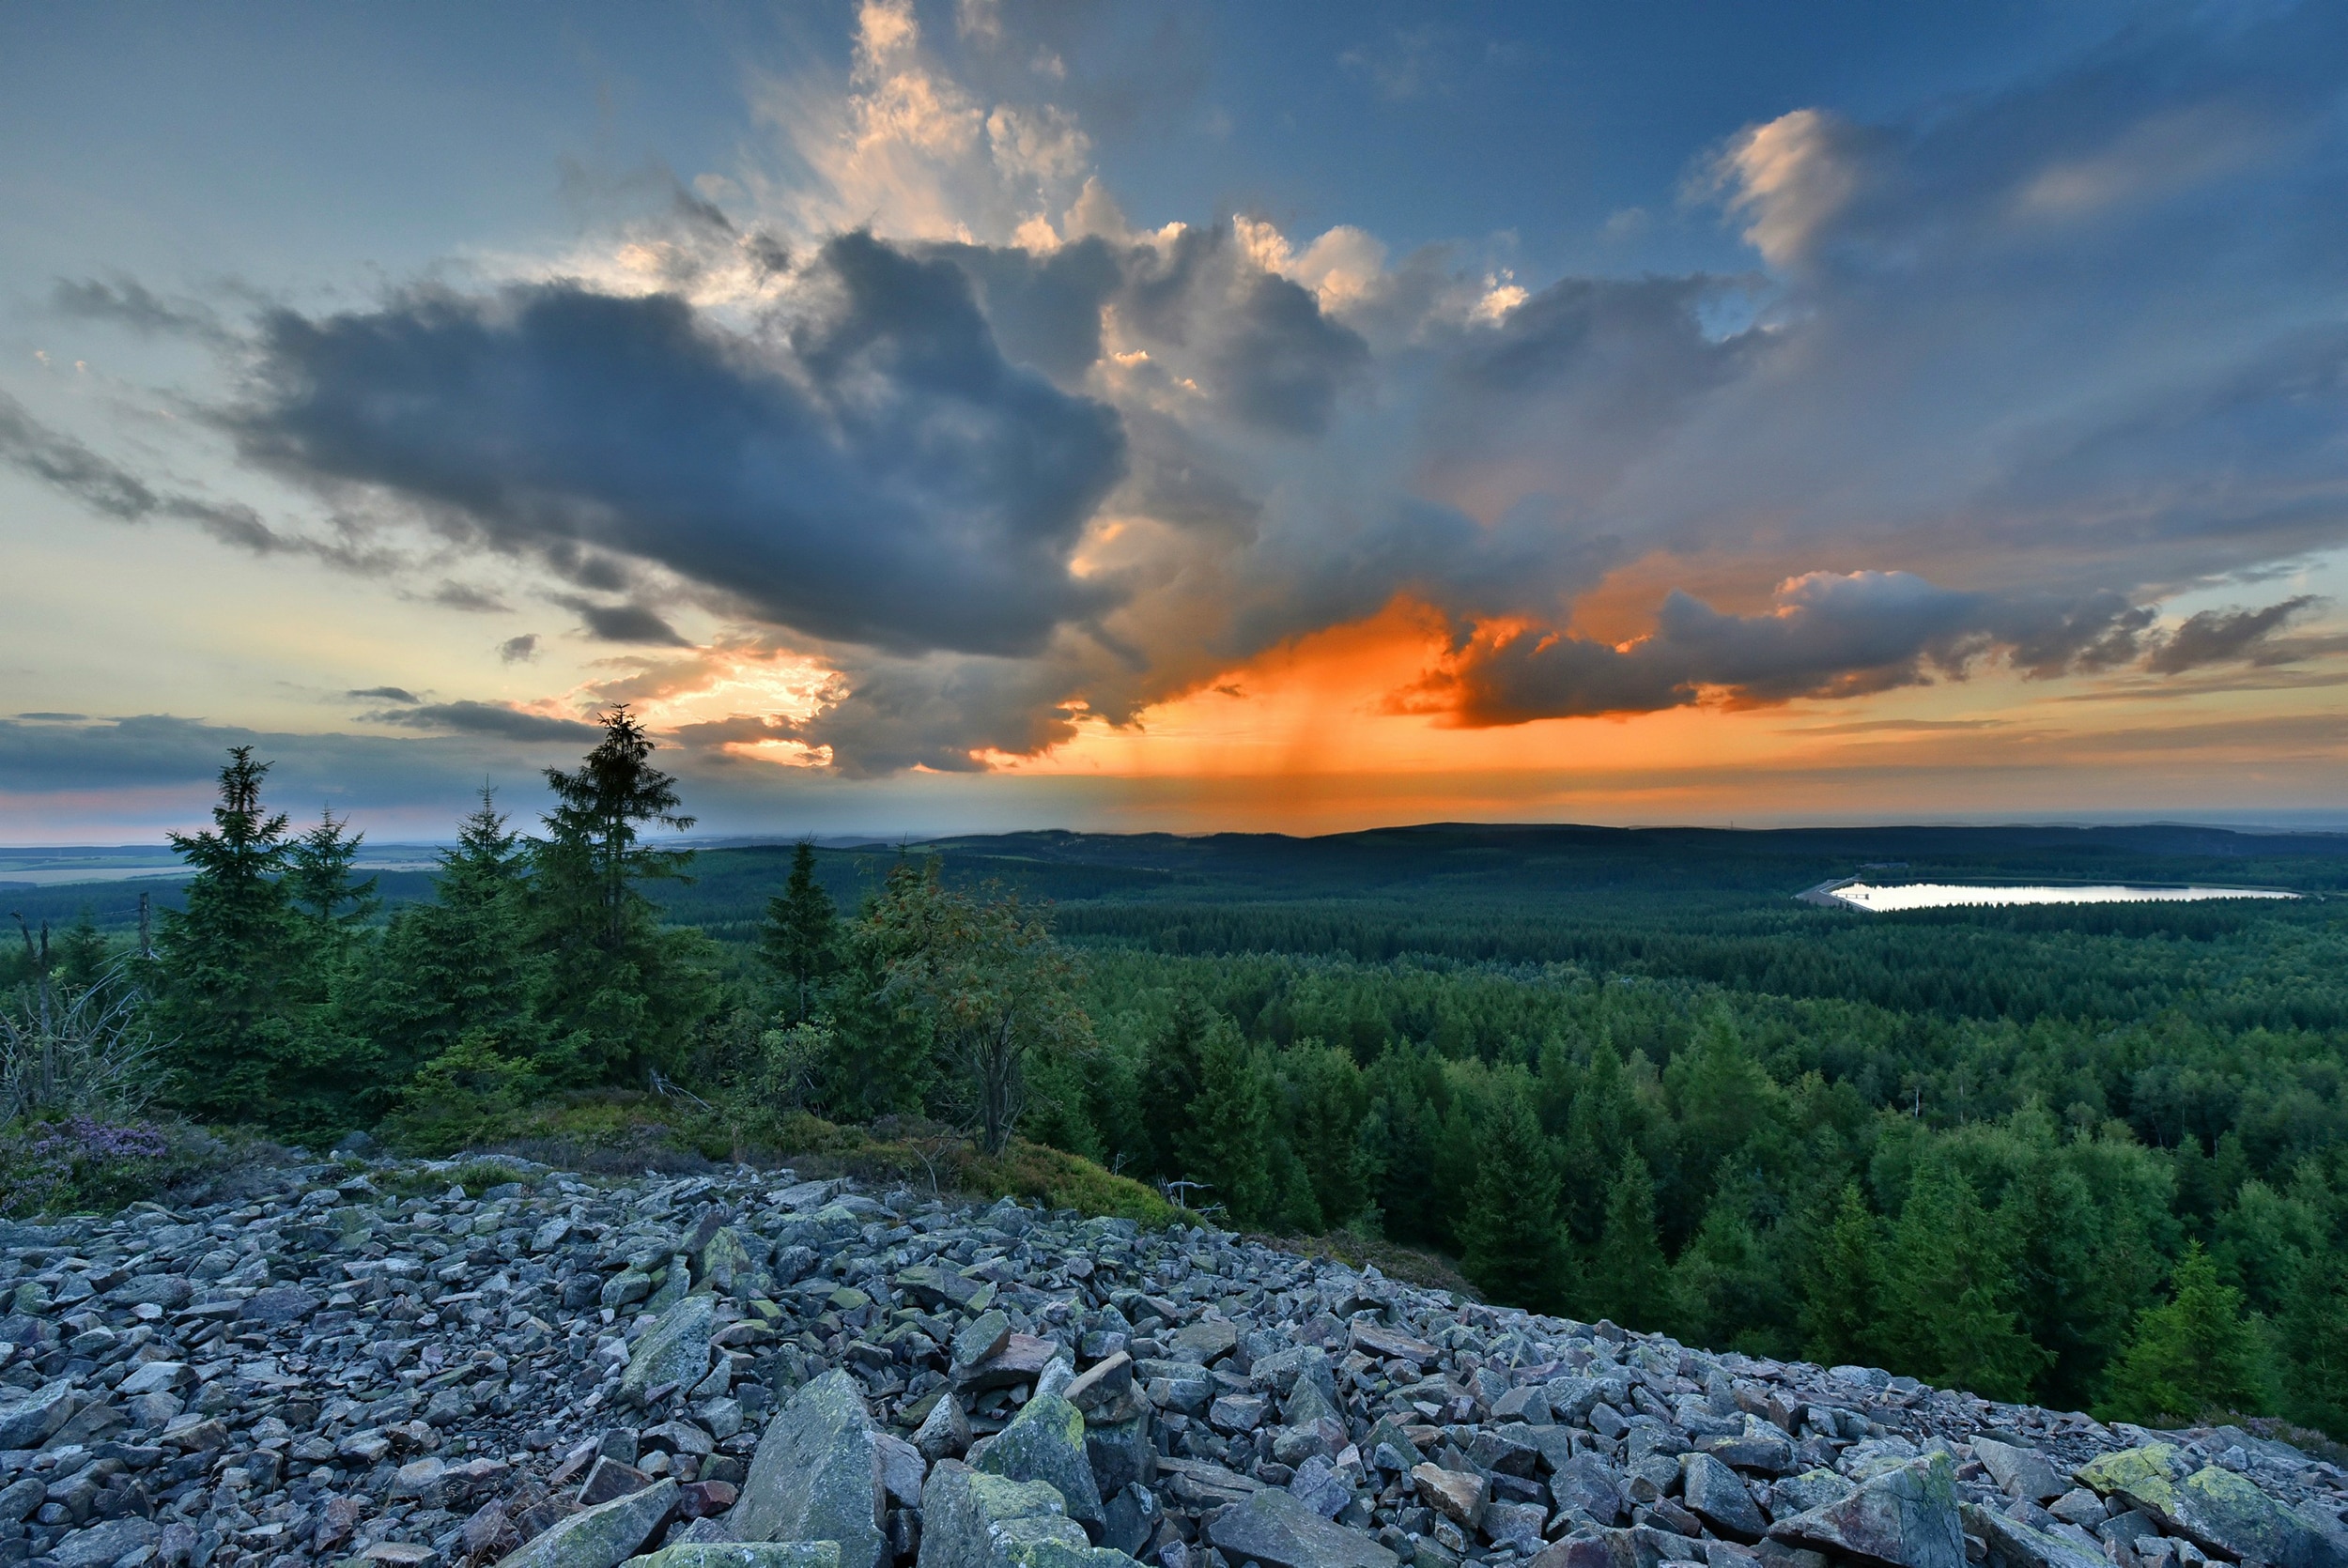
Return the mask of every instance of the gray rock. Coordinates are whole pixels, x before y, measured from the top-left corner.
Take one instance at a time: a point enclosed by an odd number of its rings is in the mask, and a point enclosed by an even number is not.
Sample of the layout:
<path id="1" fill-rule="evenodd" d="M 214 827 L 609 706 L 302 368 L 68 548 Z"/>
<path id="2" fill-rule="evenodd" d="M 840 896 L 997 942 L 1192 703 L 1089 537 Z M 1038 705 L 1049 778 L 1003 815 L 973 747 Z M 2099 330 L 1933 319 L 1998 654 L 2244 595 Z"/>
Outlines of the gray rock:
<path id="1" fill-rule="evenodd" d="M 950 1349 L 950 1367 L 958 1374 L 967 1373 L 1000 1354 L 1010 1343 L 1012 1331 L 1009 1316 L 999 1310 L 990 1310 L 972 1319 L 955 1333 Z"/>
<path id="2" fill-rule="evenodd" d="M 1278 1568 L 1398 1568 L 1399 1560 L 1395 1553 L 1364 1533 L 1332 1522 L 1286 1491 L 1269 1487 L 1218 1514 L 1207 1530 L 1211 1541 L 1229 1560 L 1250 1560 Z"/>
<path id="3" fill-rule="evenodd" d="M 695 1543 L 673 1545 L 629 1560 L 629 1568 L 841 1568 L 840 1544 L 827 1541 L 795 1541 L 791 1542 L 721 1543 Z"/>
<path id="4" fill-rule="evenodd" d="M 1856 1488 L 1855 1483 L 1831 1469 L 1816 1468 L 1777 1481 L 1773 1487 L 1777 1514 L 1781 1516 L 1821 1508 L 1847 1498 Z"/>
<path id="5" fill-rule="evenodd" d="M 620 1399 L 639 1403 L 665 1386 L 690 1390 L 709 1372 L 716 1321 L 716 1301 L 710 1295 L 691 1295 L 679 1299 L 638 1343 L 629 1359 L 620 1388 Z"/>
<path id="6" fill-rule="evenodd" d="M 1990 1438 L 1978 1437 L 1972 1442 L 1973 1453 L 2000 1487 L 2011 1497 L 2040 1502 L 2059 1498 L 2066 1489 L 2068 1483 L 2059 1476 L 2053 1467 L 2040 1453 Z"/>
<path id="7" fill-rule="evenodd" d="M 637 1554 L 666 1522 L 678 1502 L 678 1483 L 665 1478 L 638 1492 L 564 1517 L 501 1560 L 499 1568 L 613 1568 Z"/>
<path id="8" fill-rule="evenodd" d="M 737 1541 L 830 1540 L 840 1543 L 842 1568 L 885 1568 L 889 1555 L 884 1533 L 884 1491 L 877 1437 L 859 1387 L 845 1372 L 832 1371 L 803 1387 L 767 1426 L 729 1523 Z"/>
<path id="9" fill-rule="evenodd" d="M 1323 1518 L 1335 1518 L 1354 1498 L 1353 1488 L 1322 1455 L 1312 1455 L 1297 1468 L 1288 1486 L 1290 1493 Z"/>
<path id="10" fill-rule="evenodd" d="M 1899 1568 L 1967 1568 L 1953 1466 L 1945 1453 L 1935 1453 L 1890 1470 L 1862 1483 L 1847 1498 L 1777 1522 L 1768 1531 L 1772 1538 Z"/>
<path id="11" fill-rule="evenodd" d="M 1967 1532 L 1982 1540 L 1987 1549 L 1984 1568 L 2111 1568 L 2103 1553 L 2087 1550 L 2061 1537 L 2031 1528 L 2004 1514 L 1969 1504 L 1961 1507 L 1961 1520 Z"/>
<path id="12" fill-rule="evenodd" d="M 1085 1435 L 1086 1452 L 1096 1482 L 1105 1496 L 1135 1483 L 1146 1484 L 1155 1480 L 1157 1471 L 1157 1451 L 1151 1439 L 1151 1418 L 1146 1408 L 1123 1422 L 1106 1422 L 1088 1418 Z"/>
<path id="13" fill-rule="evenodd" d="M 1035 1546 L 1052 1541 L 1079 1550 L 1091 1545 L 1081 1528 L 1066 1516 L 1060 1494 L 1047 1483 L 1016 1481 L 974 1470 L 955 1461 L 945 1461 L 933 1468 L 922 1494 L 923 1529 L 918 1568 L 1010 1568 Z"/>
<path id="14" fill-rule="evenodd" d="M 913 1444 L 921 1456 L 933 1464 L 942 1459 L 960 1456 L 970 1445 L 972 1431 L 965 1413 L 957 1399 L 950 1392 L 944 1392 L 937 1399 L 915 1434 Z"/>
<path id="15" fill-rule="evenodd" d="M 67 1422 L 80 1406 L 80 1398 L 70 1382 L 60 1380 L 48 1383 L 0 1407 L 0 1449 L 29 1449 L 38 1447 Z"/>
<path id="16" fill-rule="evenodd" d="M 131 1516 L 99 1522 L 70 1533 L 44 1555 L 59 1568 L 104 1568 L 127 1555 L 156 1545 L 162 1535 L 162 1528 L 146 1518 Z"/>
<path id="17" fill-rule="evenodd" d="M 1721 1535 L 1747 1544 L 1760 1541 L 1769 1525 L 1745 1484 L 1737 1473 L 1714 1455 L 1692 1453 L 1682 1457 L 1682 1499 L 1687 1509 Z"/>
<path id="18" fill-rule="evenodd" d="M 1022 1482 L 1044 1482 L 1060 1494 L 1068 1516 L 1094 1530 L 1102 1524 L 1101 1495 L 1087 1453 L 1085 1418 L 1070 1402 L 1055 1394 L 1037 1394 L 1022 1407 L 1017 1417 L 986 1447 L 976 1467 L 981 1471 Z"/>

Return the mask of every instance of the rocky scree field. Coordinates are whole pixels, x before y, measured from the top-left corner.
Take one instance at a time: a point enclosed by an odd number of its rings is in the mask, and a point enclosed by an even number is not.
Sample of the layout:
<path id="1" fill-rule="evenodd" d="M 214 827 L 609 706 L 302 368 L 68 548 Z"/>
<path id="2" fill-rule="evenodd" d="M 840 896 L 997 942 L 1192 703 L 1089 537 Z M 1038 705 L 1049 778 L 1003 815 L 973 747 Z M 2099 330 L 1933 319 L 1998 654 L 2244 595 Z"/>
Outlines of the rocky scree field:
<path id="1" fill-rule="evenodd" d="M 2206 1561 L 2348 1568 L 2341 1470 L 2233 1427 L 2160 1434 L 1927 1388 L 1869 1369 L 1774 1363 L 1475 1303 L 1203 1230 L 950 1203 L 769 1172 L 626 1182 L 548 1171 L 389 1162 L 286 1167 L 245 1202 L 4 1229 L 0 1253 L 0 1560 L 69 1568 L 1400 1568 L 1531 1562 L 1541 1568 L 2198 1568 Z"/>

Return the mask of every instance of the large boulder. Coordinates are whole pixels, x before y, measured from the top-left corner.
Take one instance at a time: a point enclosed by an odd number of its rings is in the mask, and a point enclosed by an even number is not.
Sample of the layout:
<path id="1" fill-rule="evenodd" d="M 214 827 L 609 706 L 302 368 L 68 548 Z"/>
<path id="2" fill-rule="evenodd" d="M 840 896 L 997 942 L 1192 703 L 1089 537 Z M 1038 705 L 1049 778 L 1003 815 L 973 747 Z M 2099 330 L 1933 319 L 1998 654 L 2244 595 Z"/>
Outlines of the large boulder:
<path id="1" fill-rule="evenodd" d="M 2008 1496 L 2039 1503 L 2060 1497 L 2068 1487 L 2051 1464 L 2036 1451 L 1986 1437 L 1976 1437 L 1972 1444 L 1974 1454 L 1997 1483 Z"/>
<path id="2" fill-rule="evenodd" d="M 885 1500 L 879 1444 L 859 1387 L 849 1374 L 834 1369 L 803 1387 L 767 1426 L 729 1523 L 738 1542 L 837 1541 L 841 1548 L 841 1568 L 886 1568 L 890 1557 L 883 1530 Z"/>
<path id="3" fill-rule="evenodd" d="M 2174 1445 L 2154 1444 L 2101 1456 L 2077 1469 L 2077 1479 L 2104 1495 L 2116 1495 L 2158 1521 L 2165 1530 L 2191 1540 L 2204 1550 L 2236 1560 L 2255 1559 L 2285 1568 L 2348 1568 L 2348 1540 L 2340 1529 L 2269 1498 L 2243 1476 L 2215 1466 L 2193 1468 Z"/>
<path id="4" fill-rule="evenodd" d="M 1967 1559 L 1953 1466 L 1945 1453 L 1935 1453 L 1866 1480 L 1849 1497 L 1776 1522 L 1768 1531 L 1771 1538 L 1896 1568 L 1966 1568 Z"/>
<path id="5" fill-rule="evenodd" d="M 1747 1544 L 1760 1540 L 1769 1525 L 1741 1478 L 1724 1462 L 1707 1453 L 1692 1453 L 1682 1456 L 1682 1494 L 1685 1506 L 1720 1535 Z"/>
<path id="6" fill-rule="evenodd" d="M 1046 1482 L 1024 1482 L 976 1470 L 950 1459 L 934 1466 L 922 1490 L 923 1528 L 918 1560 L 919 1568 L 1011 1568 L 1032 1558 L 1039 1547 L 1053 1544 L 1080 1552 L 1091 1545 L 1081 1527 L 1067 1517 L 1062 1495 Z"/>
<path id="7" fill-rule="evenodd" d="M 626 1568 L 841 1568 L 840 1544 L 831 1541 L 752 1542 L 703 1542 L 675 1545 L 631 1560 Z"/>
<path id="8" fill-rule="evenodd" d="M 1223 1510 L 1209 1527 L 1210 1541 L 1230 1560 L 1251 1560 L 1278 1568 L 1398 1568 L 1398 1556 L 1368 1536 L 1331 1521 L 1288 1491 L 1266 1487 L 1240 1505 Z"/>
<path id="9" fill-rule="evenodd" d="M 1099 1488 L 1088 1455 L 1085 1419 L 1074 1405 L 1057 1394 L 1039 1394 L 1029 1399 L 1011 1423 L 986 1446 L 976 1466 L 981 1471 L 1015 1481 L 1049 1483 L 1061 1496 L 1067 1515 L 1096 1533 L 1104 1520 Z"/>
<path id="10" fill-rule="evenodd" d="M 664 1477 L 647 1488 L 564 1517 L 501 1560 L 498 1568 L 612 1568 L 635 1556 L 671 1516 L 680 1497 L 678 1483 Z"/>
<path id="11" fill-rule="evenodd" d="M 652 1393 L 669 1385 L 688 1390 L 706 1376 L 711 1362 L 711 1341 L 716 1330 L 716 1299 L 708 1295 L 691 1295 L 676 1300 L 636 1345 L 623 1376 L 619 1396 L 625 1402 L 641 1403 Z"/>

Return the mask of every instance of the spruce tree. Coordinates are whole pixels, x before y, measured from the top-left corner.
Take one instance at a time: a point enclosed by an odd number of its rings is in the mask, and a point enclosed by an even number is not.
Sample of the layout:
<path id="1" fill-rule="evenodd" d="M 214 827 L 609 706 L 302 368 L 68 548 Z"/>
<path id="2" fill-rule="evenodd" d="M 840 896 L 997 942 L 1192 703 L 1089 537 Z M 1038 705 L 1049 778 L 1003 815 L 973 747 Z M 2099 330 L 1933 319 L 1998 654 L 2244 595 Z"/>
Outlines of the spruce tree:
<path id="1" fill-rule="evenodd" d="M 1172 1113 L 1182 1123 L 1176 1138 L 1176 1155 L 1187 1178 L 1211 1184 L 1201 1202 L 1221 1205 L 1235 1223 L 1258 1223 L 1270 1216 L 1274 1197 L 1271 1154 L 1272 1130 L 1263 1077 L 1252 1052 L 1228 1019 L 1214 1017 L 1199 1041 L 1199 1087 L 1188 1106 Z"/>
<path id="2" fill-rule="evenodd" d="M 2171 1300 L 2140 1312 L 2131 1342 L 2111 1369 L 2106 1419 L 2124 1419 L 2149 1425 L 2182 1426 L 2211 1414 L 2266 1414 L 2273 1402 L 2261 1333 L 2243 1314 L 2240 1293 L 2221 1284 L 2214 1263 L 2198 1242 L 2189 1242 L 2173 1273 Z"/>
<path id="3" fill-rule="evenodd" d="M 1492 1301 L 1538 1311 L 1552 1311 L 1560 1302 L 1565 1272 L 1565 1247 L 1558 1203 L 1559 1182 L 1552 1153 L 1534 1114 L 1520 1095 L 1508 1094 L 1502 1097 L 1483 1132 L 1476 1178 L 1460 1229 L 1464 1245 L 1463 1272 Z"/>
<path id="4" fill-rule="evenodd" d="M 1994 1399 L 2021 1400 L 2051 1358 L 2018 1328 L 2012 1260 L 2016 1248 L 2003 1224 L 1983 1209 L 1970 1181 L 1946 1159 L 1928 1159 L 1917 1169 L 1893 1233 L 1884 1333 L 1885 1347 L 1900 1371 Z"/>
<path id="5" fill-rule="evenodd" d="M 348 819 L 336 820 L 330 810 L 322 810 L 318 824 L 287 845 L 285 883 L 289 904 L 309 921 L 314 936 L 330 947 L 340 945 L 342 939 L 370 917 L 380 906 L 375 876 L 355 883 L 351 874 L 364 834 L 346 835 Z"/>
<path id="6" fill-rule="evenodd" d="M 461 822 L 457 844 L 440 854 L 432 900 L 400 910 L 385 934 L 364 999 L 358 1007 L 361 1028 L 382 1045 L 391 1075 L 402 1081 L 473 1035 L 477 1048 L 530 1057 L 538 1054 L 544 1039 L 530 1012 L 535 968 L 521 941 L 527 860 L 520 841 L 495 807 L 493 792 L 484 786 L 479 807 Z"/>
<path id="7" fill-rule="evenodd" d="M 838 966 L 841 931 L 836 906 L 815 876 L 815 857 L 811 840 L 802 838 L 796 847 L 792 869 L 783 892 L 768 899 L 760 955 L 786 990 L 786 1019 L 795 1023 L 809 1021 L 814 1013 L 820 986 Z"/>
<path id="8" fill-rule="evenodd" d="M 2336 1440 L 2348 1440 L 2348 1258 L 2328 1247 L 2307 1266 L 2279 1326 L 2283 1358 L 2288 1370 L 2280 1407 L 2291 1421 L 2326 1432 Z"/>
<path id="9" fill-rule="evenodd" d="M 59 987 L 69 994 L 85 992 L 104 976 L 110 964 L 109 944 L 97 926 L 91 909 L 85 904 L 79 909 L 75 922 L 61 934 L 54 946 L 53 972 Z"/>
<path id="10" fill-rule="evenodd" d="M 602 738 L 577 771 L 546 770 L 556 806 L 542 818 L 548 836 L 533 846 L 529 896 L 533 946 L 544 963 L 537 1008 L 553 1037 L 549 1050 L 579 1081 L 626 1082 L 648 1070 L 675 1066 L 688 1033 L 713 1004 L 704 939 L 695 932 L 661 930 L 657 911 L 641 888 L 647 881 L 682 878 L 692 852 L 651 848 L 642 841 L 647 826 L 687 831 L 696 820 L 682 813 L 673 777 L 651 764 L 655 743 L 624 703 L 604 715 Z"/>
<path id="11" fill-rule="evenodd" d="M 1176 995 L 1170 1016 L 1150 1039 L 1138 1086 L 1145 1109 L 1142 1123 L 1148 1141 L 1150 1173 L 1163 1180 L 1182 1178 L 1181 1137 L 1188 1109 L 1197 1097 L 1200 1082 L 1200 1047 L 1213 1017 L 1194 993 L 1186 989 Z"/>
<path id="12" fill-rule="evenodd" d="M 1811 1246 L 1800 1322 L 1807 1340 L 1806 1356 L 1823 1363 L 1872 1362 L 1879 1358 L 1877 1330 L 1882 1311 L 1883 1264 L 1879 1227 L 1855 1182 L 1845 1184 L 1831 1216 L 1819 1227 Z"/>
<path id="13" fill-rule="evenodd" d="M 181 911 L 164 911 L 158 945 L 158 1036 L 165 1040 L 171 1096 L 183 1109 L 212 1120 L 269 1119 L 278 1109 L 279 1075 L 298 1058 L 299 1001 L 306 946 L 282 882 L 289 853 L 286 816 L 265 811 L 259 792 L 270 764 L 255 761 L 249 746 L 237 746 L 222 772 L 212 828 L 193 835 L 169 834 L 171 846 L 193 870 Z"/>
<path id="14" fill-rule="evenodd" d="M 1659 1238 L 1655 1210 L 1653 1179 L 1645 1161 L 1635 1150 L 1627 1154 L 1609 1191 L 1601 1237 L 1585 1278 L 1583 1294 L 1592 1314 L 1605 1316 L 1625 1327 L 1655 1331 L 1673 1324 L 1677 1311 L 1670 1270 Z"/>
<path id="15" fill-rule="evenodd" d="M 1371 1204 L 1360 1126 L 1365 1109 L 1362 1073 L 1350 1053 L 1310 1040 L 1283 1054 L 1290 1089 L 1288 1134 L 1310 1183 L 1317 1208 L 1327 1226 L 1345 1226 L 1358 1220 Z"/>
<path id="16" fill-rule="evenodd" d="M 1610 1040 L 1602 1038 L 1595 1047 L 1569 1108 L 1562 1161 L 1567 1218 L 1576 1241 L 1585 1246 L 1596 1246 L 1603 1231 L 1609 1194 L 1626 1156 L 1632 1149 L 1642 1117 L 1621 1058 Z"/>

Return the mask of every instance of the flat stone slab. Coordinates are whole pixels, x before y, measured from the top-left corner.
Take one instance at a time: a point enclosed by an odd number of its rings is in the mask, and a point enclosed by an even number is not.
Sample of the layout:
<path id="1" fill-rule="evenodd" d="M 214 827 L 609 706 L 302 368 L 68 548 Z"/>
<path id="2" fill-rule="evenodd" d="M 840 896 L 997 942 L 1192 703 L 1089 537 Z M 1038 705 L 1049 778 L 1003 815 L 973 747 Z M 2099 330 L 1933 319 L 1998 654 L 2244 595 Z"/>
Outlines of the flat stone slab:
<path id="1" fill-rule="evenodd" d="M 1838 1553 L 1892 1568 L 1966 1568 L 1967 1557 L 1957 1503 L 1954 1467 L 1945 1453 L 1935 1453 L 1869 1479 L 1845 1499 L 1774 1523 L 1768 1532 L 1772 1539 Z"/>
<path id="2" fill-rule="evenodd" d="M 1399 1558 L 1369 1536 L 1329 1520 L 1286 1491 L 1267 1488 L 1217 1515 L 1209 1529 L 1210 1540 L 1231 1560 L 1248 1559 L 1278 1568 L 1398 1568 Z"/>
<path id="3" fill-rule="evenodd" d="M 676 1482 L 664 1478 L 642 1490 L 565 1517 L 501 1560 L 499 1568 L 613 1568 L 636 1555 L 668 1519 L 680 1499 Z"/>

